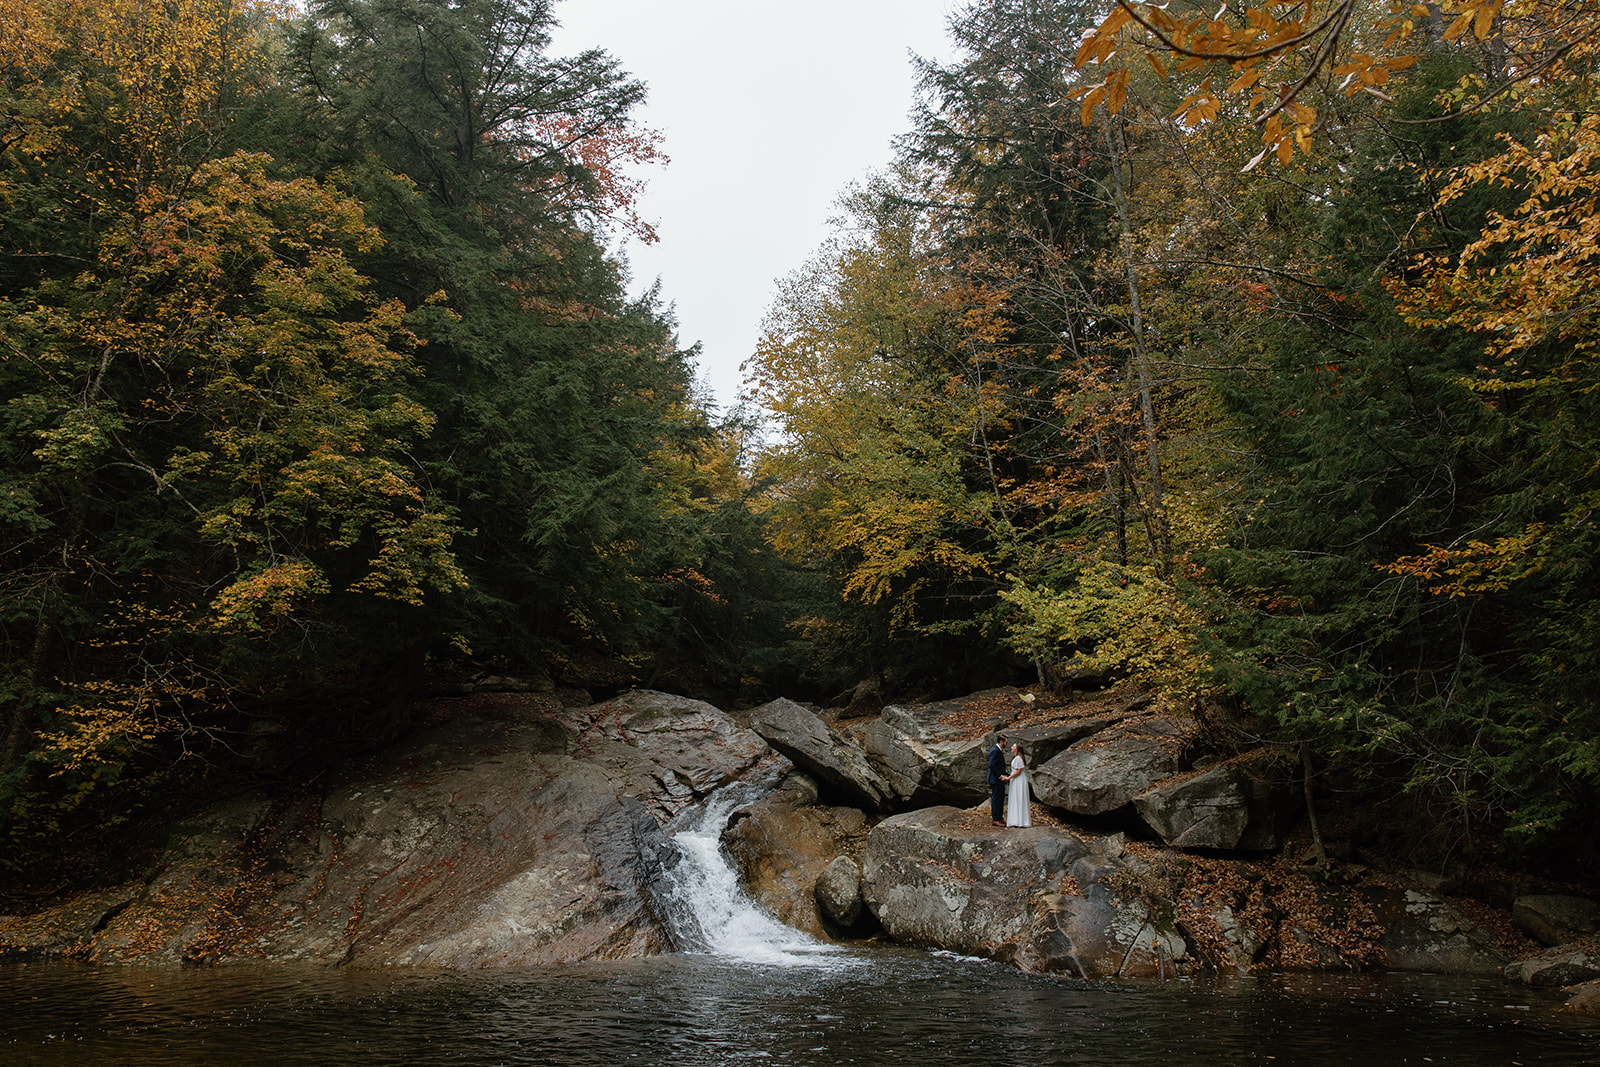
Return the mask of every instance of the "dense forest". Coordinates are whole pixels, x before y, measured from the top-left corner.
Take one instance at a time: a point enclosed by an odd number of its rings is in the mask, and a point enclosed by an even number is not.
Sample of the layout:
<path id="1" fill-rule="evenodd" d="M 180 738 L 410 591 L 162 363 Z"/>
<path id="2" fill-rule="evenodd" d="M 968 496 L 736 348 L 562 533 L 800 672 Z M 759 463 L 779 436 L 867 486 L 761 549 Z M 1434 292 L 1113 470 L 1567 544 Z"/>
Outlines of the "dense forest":
<path id="1" fill-rule="evenodd" d="M 302 12 L 245 0 L 15 0 L 0 26 L 6 117 L 0 148 L 0 822 L 9 874 L 43 883 L 84 876 L 125 826 L 239 776 L 291 784 L 406 731 L 418 700 L 486 674 L 608 693 L 639 684 L 741 703 L 783 694 L 837 704 L 1025 683 L 1056 698 L 1113 683 L 1140 685 L 1195 722 L 1214 751 L 1267 747 L 1311 788 L 1365 801 L 1398 798 L 1437 856 L 1517 856 L 1600 874 L 1594 808 L 1600 783 L 1600 450 L 1596 368 L 1600 137 L 1594 78 L 1600 14 L 1574 1 L 1458 0 L 1443 5 L 1324 0 L 1233 7 L 975 0 L 951 17 L 955 61 L 919 64 L 919 90 L 894 166 L 844 194 L 835 238 L 782 284 L 747 367 L 749 404 L 721 417 L 694 389 L 695 363 L 657 292 L 634 299 L 612 238 L 651 233 L 634 209 L 640 176 L 669 146 L 636 119 L 646 89 L 603 52 L 551 55 L 554 0 L 312 0 Z"/>

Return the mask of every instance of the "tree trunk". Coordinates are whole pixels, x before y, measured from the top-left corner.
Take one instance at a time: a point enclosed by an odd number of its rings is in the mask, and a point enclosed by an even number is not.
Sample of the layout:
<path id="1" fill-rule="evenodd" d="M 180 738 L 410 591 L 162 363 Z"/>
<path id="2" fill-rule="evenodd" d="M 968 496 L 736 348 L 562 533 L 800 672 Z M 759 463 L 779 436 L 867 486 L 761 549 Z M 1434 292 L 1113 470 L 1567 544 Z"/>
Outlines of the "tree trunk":
<path id="1" fill-rule="evenodd" d="M 1132 340 L 1132 360 L 1138 381 L 1141 418 L 1147 453 L 1149 485 L 1147 504 L 1158 547 L 1156 560 L 1158 572 L 1164 576 L 1170 573 L 1172 553 L 1170 535 L 1164 509 L 1164 484 L 1156 422 L 1153 406 L 1150 367 L 1145 343 L 1141 291 L 1135 264 L 1131 219 L 1123 176 L 1124 154 L 1121 150 L 1120 126 L 1113 132 L 1114 119 L 1108 118 L 1103 128 L 1110 157 L 1114 199 L 1119 221 L 1119 237 L 1129 298 L 1129 323 Z"/>

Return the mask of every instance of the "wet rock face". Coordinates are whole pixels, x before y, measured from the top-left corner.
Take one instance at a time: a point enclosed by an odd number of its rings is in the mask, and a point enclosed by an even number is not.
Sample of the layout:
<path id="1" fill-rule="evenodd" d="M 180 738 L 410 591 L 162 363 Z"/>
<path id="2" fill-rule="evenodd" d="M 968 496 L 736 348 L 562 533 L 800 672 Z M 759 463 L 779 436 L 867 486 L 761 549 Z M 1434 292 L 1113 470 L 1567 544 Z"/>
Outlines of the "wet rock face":
<path id="1" fill-rule="evenodd" d="M 861 895 L 862 872 L 856 860 L 848 856 L 838 856 L 828 864 L 817 881 L 814 890 L 818 911 L 825 924 L 846 932 L 858 933 L 869 926 L 870 914 Z"/>
<path id="2" fill-rule="evenodd" d="M 152 877 L 23 919 L 0 919 L 0 956 L 67 957 L 110 962 L 166 962 L 261 958 L 458 968 L 499 967 L 650 954 L 668 947 L 659 881 L 674 856 L 662 826 L 725 782 L 787 766 L 760 737 L 709 705 L 656 693 L 633 693 L 601 705 L 570 709 L 554 698 L 510 697 L 516 712 L 489 720 L 460 718 L 399 746 L 326 793 L 270 802 L 265 796 L 242 796 L 174 829 Z M 1502 965 L 1491 938 L 1434 894 L 1375 886 L 1334 888 L 1290 864 L 1241 862 L 1039 825 L 1023 830 L 992 827 L 982 797 L 969 808 L 935 805 L 884 819 L 839 796 L 878 796 L 887 805 L 983 782 L 985 741 L 965 742 L 946 727 L 937 704 L 887 710 L 880 735 L 915 756 L 892 773 L 866 730 L 867 750 L 799 706 L 777 701 L 752 717 L 777 737 L 814 739 L 818 764 L 835 768 L 832 787 L 793 767 L 775 791 L 736 810 L 721 840 L 757 903 L 781 920 L 821 938 L 875 935 L 1002 960 L 1029 971 L 1083 977 L 1171 976 L 1198 970 L 1391 968 L 1489 975 Z M 1074 767 L 1085 807 L 1107 811 L 1137 797 L 1139 810 L 1180 848 L 1221 849 L 1259 846 L 1249 787 L 1219 772 L 1166 781 L 1183 737 L 1175 723 L 1145 715 L 1113 722 L 1058 724 L 1023 738 L 1034 756 L 1063 745 L 1045 767 Z M 1582 952 L 1515 964 L 1506 974 L 1537 985 L 1579 981 L 1596 965 Z M 1594 904 L 1572 898 L 1525 898 L 1520 921 L 1581 930 Z"/>
<path id="3" fill-rule="evenodd" d="M 0 917 L 0 948 L 4 949 L 3 955 L 14 959 L 85 958 L 96 934 L 138 899 L 143 889 L 142 885 L 131 884 L 108 890 L 81 894 L 45 912 L 26 917 Z"/>
<path id="4" fill-rule="evenodd" d="M 825 799 L 876 810 L 884 808 L 895 794 L 895 789 L 879 774 L 856 743 L 806 708 L 792 701 L 779 698 L 749 712 L 749 728 L 816 781 Z"/>
<path id="5" fill-rule="evenodd" d="M 706 793 L 744 772 L 769 752 L 764 742 L 709 705 L 656 693 L 637 693 L 582 710 L 545 707 L 523 722 L 462 719 L 415 738 L 316 802 L 270 813 L 265 798 L 244 798 L 176 831 L 153 880 L 82 912 L 101 911 L 92 928 L 53 921 L 59 934 L 48 951 L 110 962 L 270 958 L 474 968 L 640 955 L 660 950 L 667 943 L 647 892 L 665 843 L 660 824 Z M 7 924 L 0 924 L 0 953 L 22 950 Z"/>
<path id="6" fill-rule="evenodd" d="M 817 785 L 805 774 L 792 773 L 771 794 L 735 811 L 721 840 L 726 853 L 740 872 L 744 888 L 759 905 L 782 922 L 825 940 L 855 924 L 824 917 L 817 885 L 825 873 L 838 859 L 859 854 L 867 831 L 867 819 L 861 809 L 818 805 Z"/>
<path id="7" fill-rule="evenodd" d="M 114 895 L 127 897 L 126 904 L 109 913 L 73 953 L 94 962 L 121 962 L 144 959 L 202 961 L 213 956 L 211 916 L 230 901 L 234 889 L 247 874 L 247 863 L 239 848 L 254 829 L 260 825 L 272 805 L 264 795 L 253 794 L 231 800 L 169 830 L 161 867 L 148 884 L 125 887 Z"/>

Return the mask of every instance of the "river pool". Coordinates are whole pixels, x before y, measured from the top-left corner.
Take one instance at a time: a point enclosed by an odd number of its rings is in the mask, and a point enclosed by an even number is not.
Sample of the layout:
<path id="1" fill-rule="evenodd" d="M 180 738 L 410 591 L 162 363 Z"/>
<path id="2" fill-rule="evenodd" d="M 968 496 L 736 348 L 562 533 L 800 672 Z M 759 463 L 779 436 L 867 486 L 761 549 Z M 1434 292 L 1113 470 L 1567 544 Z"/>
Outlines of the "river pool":
<path id="1" fill-rule="evenodd" d="M 1034 978 L 997 964 L 911 950 L 867 948 L 794 954 L 784 962 L 754 962 L 701 953 L 513 972 L 464 974 L 273 965 L 208 968 L 100 968 L 56 963 L 0 966 L 0 1062 L 9 1065 L 373 1064 L 706 1065 L 741 1064 L 1114 1065 L 1180 1062 L 1271 1064 L 1591 1064 L 1600 1062 L 1600 1021 L 1555 1010 L 1559 997 L 1501 983 L 1409 975 L 1304 975 L 1131 983 Z"/>

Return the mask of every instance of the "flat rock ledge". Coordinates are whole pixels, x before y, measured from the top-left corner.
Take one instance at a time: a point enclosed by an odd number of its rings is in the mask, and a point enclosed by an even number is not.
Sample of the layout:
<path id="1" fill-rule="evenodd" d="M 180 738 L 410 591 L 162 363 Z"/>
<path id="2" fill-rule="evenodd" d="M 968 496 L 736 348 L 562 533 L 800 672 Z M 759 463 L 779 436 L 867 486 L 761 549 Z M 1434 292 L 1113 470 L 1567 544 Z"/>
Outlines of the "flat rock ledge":
<path id="1" fill-rule="evenodd" d="M 272 801 L 261 795 L 242 796 L 174 829 L 150 880 L 78 898 L 34 916 L 0 918 L 0 958 L 68 958 L 103 963 L 198 963 L 260 959 L 472 969 L 647 955 L 667 948 L 668 936 L 651 894 L 665 850 L 664 823 L 712 790 L 749 772 L 771 753 L 764 741 L 710 705 L 662 693 L 635 692 L 589 708 L 566 708 L 532 699 L 498 719 L 460 718 L 405 743 L 324 795 Z"/>
<path id="2" fill-rule="evenodd" d="M 935 807 L 888 817 L 872 829 L 862 858 L 861 891 L 865 904 L 891 939 L 1009 962 L 1027 971 L 1091 978 L 1175 976 L 1203 971 L 1387 969 L 1495 976 L 1506 963 L 1490 936 L 1441 899 L 1417 890 L 1394 891 L 1372 886 L 1331 891 L 1303 872 L 1128 846 L 1120 835 L 1093 837 L 1049 825 L 1016 830 L 993 827 L 980 811 Z"/>

